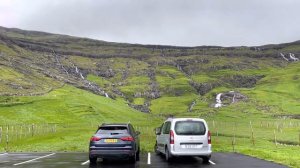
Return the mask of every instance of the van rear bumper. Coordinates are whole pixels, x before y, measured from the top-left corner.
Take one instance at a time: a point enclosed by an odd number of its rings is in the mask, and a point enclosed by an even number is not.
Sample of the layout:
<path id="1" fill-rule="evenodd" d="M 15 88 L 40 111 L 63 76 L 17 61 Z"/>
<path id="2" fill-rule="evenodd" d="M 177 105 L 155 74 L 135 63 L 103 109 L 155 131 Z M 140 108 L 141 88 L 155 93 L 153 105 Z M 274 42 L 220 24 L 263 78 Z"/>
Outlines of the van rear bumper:
<path id="1" fill-rule="evenodd" d="M 171 147 L 170 153 L 174 156 L 210 156 L 212 154 L 211 145 L 208 146 L 204 148 L 197 150 L 192 150 L 188 151 L 186 150 L 182 151 L 177 149 L 178 150 L 175 150 L 174 145 L 169 146 Z"/>

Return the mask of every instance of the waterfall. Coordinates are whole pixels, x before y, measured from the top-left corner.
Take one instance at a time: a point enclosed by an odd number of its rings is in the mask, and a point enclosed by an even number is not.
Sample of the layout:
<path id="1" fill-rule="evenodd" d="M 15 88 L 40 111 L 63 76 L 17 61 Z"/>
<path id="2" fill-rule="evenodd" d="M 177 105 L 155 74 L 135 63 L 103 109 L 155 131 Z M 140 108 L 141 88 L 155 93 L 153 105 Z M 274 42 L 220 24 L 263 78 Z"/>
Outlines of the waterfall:
<path id="1" fill-rule="evenodd" d="M 80 77 L 83 79 L 84 79 L 83 75 L 81 74 L 83 73 L 80 73 Z"/>
<path id="2" fill-rule="evenodd" d="M 294 61 L 299 61 L 299 59 L 295 57 L 295 55 L 291 53 L 289 53 L 290 58 Z"/>
<path id="3" fill-rule="evenodd" d="M 289 61 L 289 59 L 287 59 L 283 53 L 280 53 L 280 54 L 284 60 Z"/>
<path id="4" fill-rule="evenodd" d="M 106 92 L 105 94 L 105 97 L 108 98 L 109 98 L 109 96 Z"/>
<path id="5" fill-rule="evenodd" d="M 216 101 L 215 108 L 217 108 L 222 107 L 222 103 L 221 99 L 222 93 L 219 93 L 216 97 Z"/>

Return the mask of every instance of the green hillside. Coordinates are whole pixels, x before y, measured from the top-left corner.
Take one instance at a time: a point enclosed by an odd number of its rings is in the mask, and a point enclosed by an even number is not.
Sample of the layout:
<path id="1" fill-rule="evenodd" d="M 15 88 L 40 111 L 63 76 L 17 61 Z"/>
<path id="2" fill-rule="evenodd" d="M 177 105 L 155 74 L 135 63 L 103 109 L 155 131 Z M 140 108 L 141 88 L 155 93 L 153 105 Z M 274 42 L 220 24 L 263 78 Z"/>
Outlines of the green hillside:
<path id="1" fill-rule="evenodd" d="M 286 61 L 281 54 L 288 58 L 290 53 L 300 59 L 300 45 L 299 41 L 291 43 L 250 47 L 226 47 L 210 46 L 188 47 L 146 45 L 115 43 L 40 32 L 28 31 L 0 27 L 0 127 L 1 132 L 0 151 L 86 151 L 89 138 L 101 122 L 130 122 L 134 124 L 137 130 L 141 131 L 142 151 L 151 151 L 155 142 L 153 129 L 159 126 L 166 117 L 201 117 L 207 120 L 213 135 L 214 151 L 234 151 L 274 161 L 295 167 L 300 166 L 297 161 L 300 157 L 297 153 L 300 142 L 299 128 L 300 122 L 300 62 L 291 60 Z M 215 108 L 216 96 L 221 93 L 222 107 Z M 6 135 L 10 137 L 6 145 Z M 286 155 L 293 152 L 292 158 Z"/>

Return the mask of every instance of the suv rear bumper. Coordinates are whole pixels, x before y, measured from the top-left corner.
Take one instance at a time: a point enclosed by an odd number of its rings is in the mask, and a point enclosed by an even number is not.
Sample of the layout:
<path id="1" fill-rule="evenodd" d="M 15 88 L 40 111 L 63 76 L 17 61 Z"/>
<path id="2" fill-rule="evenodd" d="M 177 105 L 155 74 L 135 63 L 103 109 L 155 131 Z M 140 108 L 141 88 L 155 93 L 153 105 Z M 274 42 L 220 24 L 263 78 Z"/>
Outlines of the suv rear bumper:
<path id="1" fill-rule="evenodd" d="M 96 158 L 94 157 L 103 158 L 126 158 L 132 156 L 134 156 L 135 152 L 136 151 L 132 148 L 122 149 L 112 149 L 110 150 L 106 148 L 105 150 L 101 149 L 94 148 L 90 148 L 89 154 L 91 158 Z"/>

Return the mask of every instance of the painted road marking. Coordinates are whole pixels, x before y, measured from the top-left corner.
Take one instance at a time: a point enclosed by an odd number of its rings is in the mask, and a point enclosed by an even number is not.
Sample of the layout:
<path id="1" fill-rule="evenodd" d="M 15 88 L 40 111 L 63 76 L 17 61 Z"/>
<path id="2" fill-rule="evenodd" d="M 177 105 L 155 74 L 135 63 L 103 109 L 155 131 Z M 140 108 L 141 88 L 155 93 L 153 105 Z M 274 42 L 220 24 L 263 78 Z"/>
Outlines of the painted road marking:
<path id="1" fill-rule="evenodd" d="M 89 163 L 91 161 L 87 160 L 86 162 L 81 163 L 81 165 L 85 165 Z"/>
<path id="2" fill-rule="evenodd" d="M 2 153 L 4 154 L 0 154 L 0 156 L 3 156 L 8 154 L 6 153 Z"/>
<path id="3" fill-rule="evenodd" d="M 148 153 L 148 159 L 147 164 L 150 165 L 151 163 L 151 153 Z"/>
<path id="4" fill-rule="evenodd" d="M 210 163 L 214 165 L 215 165 L 217 164 L 212 161 L 210 159 L 209 162 Z"/>
<path id="5" fill-rule="evenodd" d="M 14 164 L 14 166 L 21 165 L 22 164 L 29 163 L 36 160 L 48 157 L 53 155 L 56 153 L 54 153 L 47 155 L 43 156 L 33 159 L 26 161 Z"/>

